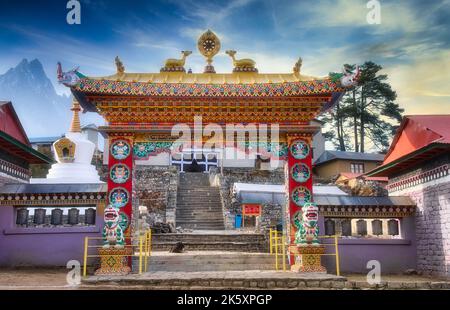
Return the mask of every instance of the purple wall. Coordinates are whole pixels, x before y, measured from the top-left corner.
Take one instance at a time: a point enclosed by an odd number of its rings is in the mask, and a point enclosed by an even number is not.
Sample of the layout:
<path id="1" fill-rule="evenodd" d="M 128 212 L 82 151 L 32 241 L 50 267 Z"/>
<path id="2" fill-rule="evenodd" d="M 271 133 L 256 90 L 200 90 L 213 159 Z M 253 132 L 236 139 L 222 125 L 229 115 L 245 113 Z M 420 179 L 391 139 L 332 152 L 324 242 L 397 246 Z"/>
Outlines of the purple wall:
<path id="1" fill-rule="evenodd" d="M 77 260 L 83 263 L 84 240 L 84 236 L 95 237 L 100 237 L 103 224 L 103 216 L 102 212 L 97 212 L 96 219 L 96 227 L 58 228 L 15 228 L 14 207 L 10 206 L 0 206 L 0 266 L 5 266 L 9 267 L 18 266 L 65 266 L 69 260 Z"/>
<path id="2" fill-rule="evenodd" d="M 401 229 L 402 239 L 338 239 L 340 259 L 340 268 L 341 274 L 358 273 L 362 273 L 366 274 L 371 270 L 366 268 L 367 262 L 371 260 L 378 260 L 381 265 L 381 274 L 399 274 L 410 268 L 416 269 L 417 263 L 415 227 L 415 218 L 413 217 L 406 217 L 401 219 Z M 324 256 L 323 262 L 329 273 L 335 273 L 335 256 Z M 320 216 L 319 223 L 320 231 L 324 232 L 324 219 Z M 335 254 L 334 246 L 326 246 L 326 253 Z M 333 243 L 335 239 L 321 239 L 329 243 Z"/>

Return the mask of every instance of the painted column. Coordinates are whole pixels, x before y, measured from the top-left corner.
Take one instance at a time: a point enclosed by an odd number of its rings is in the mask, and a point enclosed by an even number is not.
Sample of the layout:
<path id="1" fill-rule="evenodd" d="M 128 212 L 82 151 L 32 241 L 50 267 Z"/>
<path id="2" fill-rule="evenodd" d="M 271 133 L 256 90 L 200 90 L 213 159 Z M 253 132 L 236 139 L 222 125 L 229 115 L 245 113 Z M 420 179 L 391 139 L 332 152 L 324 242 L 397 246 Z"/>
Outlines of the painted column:
<path id="1" fill-rule="evenodd" d="M 98 249 L 100 257 L 100 268 L 96 270 L 95 275 L 111 275 L 128 274 L 131 270 L 132 256 L 131 239 L 132 199 L 133 182 L 132 178 L 133 164 L 133 136 L 125 134 L 109 134 L 109 140 L 108 185 L 108 194 L 107 198 L 108 204 L 104 211 L 103 247 Z"/>
<path id="2" fill-rule="evenodd" d="M 127 220 L 127 226 L 123 234 L 127 237 L 131 237 L 132 204 L 133 182 L 132 183 L 133 163 L 133 136 L 121 134 L 122 135 L 110 135 L 109 142 L 109 161 L 108 166 L 109 170 L 108 187 L 108 203 L 120 209 L 120 214 L 124 215 Z M 129 243 L 129 239 L 126 239 L 127 243 Z"/>
<path id="3" fill-rule="evenodd" d="M 312 173 L 312 135 L 308 133 L 296 133 L 294 134 L 287 134 L 288 154 L 287 163 L 285 167 L 285 178 L 287 202 L 286 206 L 287 218 L 286 226 L 288 239 L 289 244 L 294 244 L 295 240 L 295 235 L 297 228 L 294 223 L 294 219 L 301 219 L 301 209 L 305 202 L 313 202 Z M 291 264 L 295 263 L 293 255 L 291 256 Z"/>

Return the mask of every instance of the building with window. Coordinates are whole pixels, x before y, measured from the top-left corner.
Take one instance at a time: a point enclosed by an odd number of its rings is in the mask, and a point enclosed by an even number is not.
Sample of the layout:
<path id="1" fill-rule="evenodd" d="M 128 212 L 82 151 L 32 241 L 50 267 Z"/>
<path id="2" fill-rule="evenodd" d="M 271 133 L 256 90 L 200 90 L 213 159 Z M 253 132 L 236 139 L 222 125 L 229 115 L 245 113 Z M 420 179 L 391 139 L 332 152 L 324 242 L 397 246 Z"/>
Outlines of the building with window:
<path id="1" fill-rule="evenodd" d="M 333 151 L 325 150 L 317 160 L 313 163 L 314 167 L 313 171 L 318 180 L 330 180 L 336 178 L 342 173 L 349 173 L 362 174 L 374 169 L 383 162 L 384 155 L 380 154 L 372 153 L 346 152 L 340 151 Z"/>

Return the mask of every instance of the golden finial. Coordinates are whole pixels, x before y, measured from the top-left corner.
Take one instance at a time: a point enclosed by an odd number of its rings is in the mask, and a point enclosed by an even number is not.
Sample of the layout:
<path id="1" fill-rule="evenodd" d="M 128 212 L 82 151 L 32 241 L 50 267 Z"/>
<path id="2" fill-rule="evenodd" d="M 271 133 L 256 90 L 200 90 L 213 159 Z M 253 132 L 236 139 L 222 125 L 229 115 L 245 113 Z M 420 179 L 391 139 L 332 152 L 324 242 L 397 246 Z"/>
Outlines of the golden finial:
<path id="1" fill-rule="evenodd" d="M 122 62 L 118 56 L 115 57 L 115 61 L 117 72 L 117 74 L 121 74 L 125 72 L 125 68 Z"/>
<path id="2" fill-rule="evenodd" d="M 205 68 L 205 73 L 215 73 L 214 67 L 212 65 L 213 57 L 220 51 L 221 45 L 219 38 L 209 29 L 204 33 L 202 34 L 198 40 L 197 45 L 199 52 L 206 58 L 207 64 Z"/>
<path id="3" fill-rule="evenodd" d="M 80 120 L 79 115 L 79 111 L 81 111 L 80 105 L 76 99 L 73 100 L 73 104 L 71 110 L 72 112 L 73 110 L 73 114 L 71 123 L 70 132 L 75 132 L 73 133 L 80 132 L 81 132 Z"/>
<path id="4" fill-rule="evenodd" d="M 302 63 L 302 59 L 300 56 L 298 60 L 295 64 L 293 70 L 294 74 L 300 74 Z"/>

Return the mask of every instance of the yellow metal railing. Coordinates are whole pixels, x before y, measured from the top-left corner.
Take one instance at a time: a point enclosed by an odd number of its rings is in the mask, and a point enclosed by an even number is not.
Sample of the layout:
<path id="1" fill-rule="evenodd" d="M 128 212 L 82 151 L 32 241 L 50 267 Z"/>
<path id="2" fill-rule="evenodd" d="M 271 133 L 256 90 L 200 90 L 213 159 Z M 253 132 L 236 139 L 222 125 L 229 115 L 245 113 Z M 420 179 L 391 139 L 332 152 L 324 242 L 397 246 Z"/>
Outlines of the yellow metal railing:
<path id="1" fill-rule="evenodd" d="M 273 229 L 269 229 L 269 242 L 270 254 L 274 254 L 275 258 L 275 269 L 279 271 L 279 256 L 281 256 L 282 264 L 282 270 L 286 272 L 286 237 L 282 234 L 283 233 Z"/>
<path id="2" fill-rule="evenodd" d="M 119 254 L 116 256 L 131 257 L 139 257 L 139 275 L 143 272 L 147 272 L 148 266 L 148 260 L 151 254 L 152 246 L 152 235 L 151 230 L 147 230 L 143 234 L 139 235 L 137 245 L 133 244 L 133 237 L 125 237 L 125 248 L 131 248 L 131 254 L 124 255 Z M 85 237 L 84 242 L 83 269 L 83 276 L 86 277 L 87 275 L 87 271 L 88 259 L 90 258 L 103 257 L 99 254 L 90 254 L 90 249 L 98 249 L 103 247 L 103 245 L 98 244 L 103 238 L 101 237 Z M 91 241 L 98 241 L 94 246 Z M 107 256 L 115 256 L 109 254 Z"/>
<path id="3" fill-rule="evenodd" d="M 290 249 L 289 248 L 286 237 L 282 234 L 283 233 L 273 229 L 269 229 L 269 250 L 271 255 L 272 253 L 275 257 L 275 268 L 278 272 L 279 268 L 279 256 L 281 256 L 282 264 L 282 270 L 286 272 L 286 260 L 287 252 L 286 248 Z M 322 245 L 329 246 L 334 246 L 335 253 L 329 253 L 319 254 L 322 256 L 335 256 L 336 266 L 336 274 L 340 277 L 340 262 L 338 242 L 338 235 L 332 235 L 330 236 L 319 236 L 319 238 L 333 238 L 335 242 L 331 243 L 321 243 Z M 307 255 L 306 253 L 302 255 Z"/>

